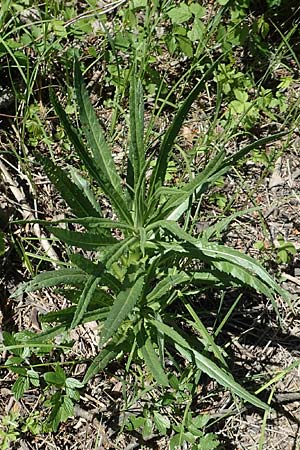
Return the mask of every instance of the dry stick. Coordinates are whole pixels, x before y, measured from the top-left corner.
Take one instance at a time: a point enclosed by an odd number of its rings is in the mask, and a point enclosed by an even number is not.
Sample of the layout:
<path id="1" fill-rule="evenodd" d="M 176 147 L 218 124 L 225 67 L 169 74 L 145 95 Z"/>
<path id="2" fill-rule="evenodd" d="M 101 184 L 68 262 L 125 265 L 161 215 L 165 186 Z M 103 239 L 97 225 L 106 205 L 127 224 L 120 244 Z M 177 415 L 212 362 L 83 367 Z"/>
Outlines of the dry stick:
<path id="1" fill-rule="evenodd" d="M 28 204 L 26 203 L 26 199 L 24 194 L 18 187 L 15 181 L 13 180 L 3 162 L 0 159 L 0 170 L 3 176 L 3 179 L 9 188 L 11 192 L 15 198 L 19 206 L 20 211 L 24 220 L 30 221 L 35 219 L 32 210 Z M 55 267 L 58 265 L 52 260 L 58 260 L 57 254 L 48 241 L 45 235 L 41 232 L 39 224 L 35 223 L 32 228 L 33 233 L 40 241 L 42 247 L 47 255 L 51 260 L 53 266 Z"/>
<path id="2" fill-rule="evenodd" d="M 283 276 L 288 280 L 299 286 L 300 286 L 300 279 L 291 275 L 287 273 L 283 272 L 282 275 Z"/>

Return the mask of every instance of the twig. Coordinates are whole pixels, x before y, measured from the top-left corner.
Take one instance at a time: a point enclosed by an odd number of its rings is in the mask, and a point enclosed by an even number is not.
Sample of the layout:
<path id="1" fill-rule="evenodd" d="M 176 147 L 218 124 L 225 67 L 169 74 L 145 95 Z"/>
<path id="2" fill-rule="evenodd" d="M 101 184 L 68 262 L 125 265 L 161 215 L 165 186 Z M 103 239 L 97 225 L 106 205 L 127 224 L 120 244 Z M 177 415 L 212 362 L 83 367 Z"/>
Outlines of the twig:
<path id="1" fill-rule="evenodd" d="M 282 276 L 283 276 L 288 280 L 299 286 L 300 286 L 300 279 L 293 276 L 284 272 L 283 271 Z"/>
<path id="2" fill-rule="evenodd" d="M 19 206 L 20 211 L 24 220 L 34 220 L 35 218 L 31 208 L 27 203 L 26 198 L 24 194 L 21 189 L 17 186 L 17 183 L 13 180 L 8 171 L 2 160 L 0 160 L 0 170 L 2 174 L 3 179 L 6 184 L 15 198 Z M 32 231 L 35 236 L 39 239 L 42 247 L 49 258 L 52 260 L 59 260 L 57 254 L 48 241 L 45 235 L 41 232 L 39 224 L 35 223 L 32 227 Z M 56 268 L 56 262 L 52 261 L 52 265 Z"/>

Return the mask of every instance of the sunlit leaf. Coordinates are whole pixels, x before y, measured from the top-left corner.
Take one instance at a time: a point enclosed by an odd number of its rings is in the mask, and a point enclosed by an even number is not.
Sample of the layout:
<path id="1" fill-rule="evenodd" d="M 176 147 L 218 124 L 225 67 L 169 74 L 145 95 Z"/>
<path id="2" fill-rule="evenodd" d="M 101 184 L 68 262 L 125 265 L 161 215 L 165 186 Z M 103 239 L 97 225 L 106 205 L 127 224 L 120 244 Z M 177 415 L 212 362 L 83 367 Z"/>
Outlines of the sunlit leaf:
<path id="1" fill-rule="evenodd" d="M 119 293 L 109 313 L 101 331 L 101 345 L 105 344 L 112 335 L 117 331 L 119 326 L 132 310 L 138 301 L 142 293 L 144 282 L 144 277 L 140 276 L 135 282 L 124 290 Z"/>
<path id="2" fill-rule="evenodd" d="M 100 247 L 105 247 L 109 245 L 117 243 L 117 239 L 107 235 L 99 233 L 83 232 L 79 232 L 67 230 L 59 227 L 47 226 L 47 230 L 60 240 L 71 246 L 73 246 L 87 250 L 92 250 L 96 251 Z"/>

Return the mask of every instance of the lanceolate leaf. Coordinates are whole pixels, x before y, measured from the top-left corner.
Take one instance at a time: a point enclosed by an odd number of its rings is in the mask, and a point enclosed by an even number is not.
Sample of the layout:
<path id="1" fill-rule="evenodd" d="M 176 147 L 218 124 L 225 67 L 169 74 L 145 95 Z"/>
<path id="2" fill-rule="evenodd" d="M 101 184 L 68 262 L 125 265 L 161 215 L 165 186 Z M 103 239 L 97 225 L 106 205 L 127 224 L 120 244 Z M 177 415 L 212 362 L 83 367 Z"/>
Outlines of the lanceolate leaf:
<path id="1" fill-rule="evenodd" d="M 215 235 L 218 239 L 219 238 L 222 232 L 227 229 L 230 223 L 238 217 L 248 214 L 252 212 L 257 211 L 261 208 L 257 207 L 254 207 L 246 210 L 238 211 L 234 213 L 229 216 L 219 220 L 214 224 L 210 226 L 203 231 L 202 236 L 206 238 L 208 240 Z"/>
<path id="2" fill-rule="evenodd" d="M 280 287 L 264 270 L 265 278 L 261 272 L 262 280 L 258 277 L 257 273 L 253 272 L 256 266 L 259 272 L 263 268 L 248 256 L 242 254 L 244 258 L 240 257 L 232 253 L 225 254 L 227 249 L 226 247 L 217 250 L 213 253 L 201 247 L 201 250 L 197 249 L 189 244 L 168 244 L 162 243 L 161 245 L 170 251 L 180 254 L 185 258 L 202 260 L 217 268 L 220 273 L 228 274 L 228 278 L 225 276 L 218 279 L 223 282 L 223 285 L 247 285 L 271 299 L 274 308 L 279 318 L 277 305 L 274 300 L 275 293 L 279 294 L 290 304 L 288 293 L 282 289 Z M 223 259 L 218 261 L 218 257 Z M 250 267 L 249 261 L 252 267 L 250 270 Z M 244 267 L 240 265 L 244 263 Z"/>
<path id="3" fill-rule="evenodd" d="M 87 250 L 96 251 L 100 247 L 106 247 L 109 245 L 114 244 L 118 242 L 115 238 L 100 233 L 80 232 L 72 231 L 57 227 L 48 227 L 46 229 L 60 240 L 71 246 L 73 246 Z"/>
<path id="4" fill-rule="evenodd" d="M 123 344 L 126 339 L 126 335 L 121 337 L 117 336 L 117 337 L 113 339 L 111 343 L 109 344 L 103 349 L 100 352 L 95 358 L 87 370 L 83 380 L 84 385 L 86 383 L 93 377 L 107 366 L 111 361 L 117 357 L 120 352 L 122 352 L 122 348 Z"/>
<path id="5" fill-rule="evenodd" d="M 167 377 L 162 366 L 159 358 L 156 353 L 150 338 L 145 329 L 143 329 L 141 334 L 138 340 L 138 344 L 142 353 L 145 362 L 148 367 L 154 378 L 160 385 L 164 386 L 168 386 L 169 382 Z"/>
<path id="6" fill-rule="evenodd" d="M 99 281 L 99 279 L 93 276 L 90 276 L 86 283 L 82 292 L 82 294 L 76 307 L 76 309 L 70 329 L 71 328 L 75 328 L 80 323 L 85 312 L 92 298 L 97 287 L 97 285 Z"/>
<path id="7" fill-rule="evenodd" d="M 131 188 L 128 192 L 134 192 L 134 189 L 137 184 L 139 176 L 145 163 L 144 133 L 144 106 L 142 85 L 141 80 L 137 78 L 135 69 L 131 77 L 130 94 L 129 104 L 130 112 L 130 136 L 129 155 L 127 179 L 127 183 Z"/>
<path id="8" fill-rule="evenodd" d="M 234 154 L 226 158 L 224 150 L 217 154 L 213 160 L 206 166 L 204 170 L 188 183 L 179 189 L 173 188 L 174 196 L 170 190 L 169 194 L 171 197 L 161 209 L 155 220 L 161 219 L 178 220 L 181 216 L 191 205 L 197 198 L 201 194 L 207 190 L 217 179 L 229 171 L 235 163 L 236 163 L 243 157 L 252 150 L 271 142 L 287 134 L 289 132 L 282 132 L 255 141 L 239 150 Z"/>
<path id="9" fill-rule="evenodd" d="M 195 322 L 188 321 L 200 334 L 205 340 L 207 345 L 214 354 L 216 358 L 220 360 L 221 364 L 225 367 L 227 366 L 226 362 L 221 352 L 219 347 L 216 344 L 213 337 L 208 331 L 190 304 L 187 304 L 186 307 L 189 312 L 193 318 Z"/>
<path id="10" fill-rule="evenodd" d="M 201 194 L 207 190 L 218 178 L 224 174 L 227 170 L 223 168 L 221 170 L 220 168 L 224 159 L 225 154 L 224 150 L 217 154 L 213 160 L 209 163 L 203 171 L 195 176 L 195 178 L 181 187 L 172 189 L 176 192 L 177 190 L 177 195 L 173 195 L 169 192 L 170 199 L 162 206 L 157 217 L 158 218 L 170 220 L 178 220 L 184 212 L 188 210 Z"/>
<path id="11" fill-rule="evenodd" d="M 78 187 L 83 193 L 88 200 L 89 200 L 91 204 L 98 213 L 99 217 L 102 217 L 102 213 L 99 201 L 96 198 L 94 194 L 90 188 L 89 185 L 88 181 L 83 177 L 80 174 L 74 167 L 70 167 L 70 173 L 72 180 Z"/>
<path id="12" fill-rule="evenodd" d="M 89 95 L 85 87 L 78 62 L 75 62 L 75 89 L 79 108 L 81 124 L 89 146 L 92 152 L 94 163 L 99 173 L 97 180 L 100 184 L 104 192 L 109 198 L 116 209 L 118 214 L 122 218 L 128 223 L 132 221 L 121 186 L 121 179 L 116 170 L 111 151 L 106 143 L 103 131 L 89 98 Z"/>
<path id="13" fill-rule="evenodd" d="M 190 273 L 182 271 L 174 274 L 169 274 L 164 276 L 162 280 L 160 280 L 146 297 L 148 302 L 154 301 L 156 299 L 160 299 L 172 288 L 178 285 L 185 283 L 194 284 L 199 284 L 203 283 L 203 285 L 215 284 L 219 284 L 219 278 L 212 272 L 214 271 L 192 272 Z"/>
<path id="14" fill-rule="evenodd" d="M 244 284 L 254 288 L 257 292 L 261 293 L 272 300 L 274 292 L 254 274 L 242 266 L 225 260 L 221 261 L 214 258 L 211 262 L 216 268 L 222 272 L 224 272 L 233 277 L 239 280 Z"/>
<path id="15" fill-rule="evenodd" d="M 29 339 L 28 342 L 26 339 L 26 344 L 31 343 L 36 344 L 40 343 L 43 344 L 62 334 L 66 331 L 66 327 L 63 323 L 63 325 L 60 324 L 45 331 L 37 334 L 37 335 Z"/>
<path id="16" fill-rule="evenodd" d="M 235 265 L 237 269 L 234 276 L 238 278 L 238 266 L 240 266 L 248 271 L 254 277 L 258 277 L 267 287 L 280 295 L 288 301 L 289 301 L 289 296 L 287 292 L 278 285 L 268 273 L 257 261 L 237 250 L 217 244 L 209 243 L 206 240 L 196 239 L 185 232 L 174 222 L 168 221 L 160 221 L 161 227 L 169 231 L 181 240 L 182 244 L 174 244 L 178 246 L 178 250 L 182 248 L 184 253 L 188 256 L 189 253 L 193 257 L 197 257 L 197 252 L 199 251 L 198 257 L 201 259 L 201 254 L 211 259 L 212 263 L 219 261 L 227 261 Z M 162 244 L 167 248 L 168 244 Z M 221 271 L 221 265 L 217 268 Z M 168 247 L 171 249 L 172 245 Z"/>
<path id="17" fill-rule="evenodd" d="M 198 368 L 202 370 L 209 376 L 214 379 L 220 384 L 226 388 L 229 389 L 239 397 L 250 403 L 255 406 L 261 409 L 268 410 L 271 408 L 266 404 L 250 393 L 248 391 L 235 381 L 231 374 L 220 368 L 213 362 L 205 356 L 196 351 L 193 351 L 195 357 L 195 361 Z"/>
<path id="18" fill-rule="evenodd" d="M 205 83 L 218 65 L 221 58 L 219 58 L 212 64 L 195 87 L 192 90 L 182 105 L 179 109 L 166 133 L 161 145 L 159 155 L 150 181 L 149 194 L 149 198 L 151 199 L 157 189 L 164 183 L 171 150 L 172 150 L 174 142 L 187 115 L 191 106 L 205 85 Z"/>
<path id="19" fill-rule="evenodd" d="M 61 106 L 52 92 L 50 92 L 51 96 L 51 101 L 54 106 L 55 110 L 61 121 L 67 134 L 83 164 L 84 164 L 93 180 L 95 180 L 107 195 L 107 183 L 103 177 L 102 172 L 97 165 L 95 159 L 91 157 L 89 153 L 86 149 L 78 133 L 71 124 L 65 112 Z M 131 218 L 129 214 L 125 211 L 118 210 L 119 215 L 124 219 L 126 223 L 131 223 Z M 117 203 L 114 203 L 112 198 L 112 203 L 117 207 Z M 122 202 L 121 200 L 122 205 L 124 206 Z M 116 201 L 118 200 L 116 197 Z"/>
<path id="20" fill-rule="evenodd" d="M 76 307 L 72 307 L 66 308 L 62 310 L 49 313 L 45 317 L 41 317 L 41 321 L 47 323 L 57 322 L 62 324 L 69 328 L 70 328 L 76 309 Z M 96 309 L 92 309 L 84 313 L 81 319 L 81 324 L 87 323 L 93 321 L 104 321 L 107 317 L 110 307 L 103 307 Z"/>
<path id="21" fill-rule="evenodd" d="M 58 322 L 66 326 L 66 328 L 70 328 L 76 309 L 74 305 L 69 308 L 66 308 L 61 311 L 56 311 L 50 316 L 45 319 L 43 318 L 42 322 Z M 91 322 L 95 320 L 102 322 L 105 320 L 110 309 L 108 306 L 96 309 L 91 309 L 90 311 L 86 311 L 83 315 L 80 322 L 81 324 Z"/>
<path id="22" fill-rule="evenodd" d="M 266 410 L 271 408 L 249 392 L 236 382 L 232 376 L 223 369 L 220 368 L 211 360 L 192 348 L 188 342 L 175 330 L 166 324 L 155 320 L 151 320 L 151 324 L 163 333 L 174 343 L 176 347 L 182 354 L 186 358 L 191 361 L 194 359 L 198 367 L 205 373 L 227 389 L 229 389 L 241 398 L 259 408 Z"/>
<path id="23" fill-rule="evenodd" d="M 111 308 L 106 320 L 101 331 L 101 337 L 100 342 L 103 346 L 108 340 L 111 337 L 115 334 L 121 324 L 128 316 L 133 309 L 136 304 L 141 296 L 144 283 L 144 277 L 140 276 L 133 284 L 126 289 L 120 292 Z"/>
<path id="24" fill-rule="evenodd" d="M 123 222 L 116 221 L 109 219 L 105 219 L 93 217 L 86 217 L 82 218 L 63 219 L 51 222 L 52 225 L 55 225 L 63 223 L 76 223 L 81 224 L 86 227 L 90 229 L 95 228 L 111 229 L 130 230 L 134 230 L 133 227 Z M 49 221 L 38 220 L 30 221 L 32 223 L 38 223 L 48 225 Z M 20 223 L 24 222 L 28 223 L 28 221 L 17 221 Z"/>
<path id="25" fill-rule="evenodd" d="M 258 148 L 267 144 L 268 143 L 273 142 L 286 135 L 290 133 L 290 131 L 284 131 L 271 135 L 267 136 L 257 140 L 252 143 L 247 145 L 232 155 L 228 157 L 224 160 L 224 165 L 231 167 L 243 157 L 252 150 Z"/>
<path id="26" fill-rule="evenodd" d="M 112 275 L 106 271 L 105 266 L 99 262 L 95 264 L 90 259 L 86 258 L 78 253 L 70 255 L 70 259 L 72 263 L 73 263 L 79 268 L 87 274 L 92 275 L 99 278 L 99 282 L 104 286 L 106 286 L 113 290 L 117 294 L 121 288 L 121 284 L 119 280 Z"/>
<path id="27" fill-rule="evenodd" d="M 93 206 L 88 199 L 82 192 L 67 176 L 64 170 L 61 169 L 58 165 L 53 163 L 50 159 L 42 155 L 36 154 L 36 159 L 42 164 L 45 171 L 47 175 L 50 180 L 55 186 L 68 205 L 69 205 L 75 215 L 79 217 L 83 217 L 90 216 L 99 217 L 99 213 Z"/>
<path id="28" fill-rule="evenodd" d="M 125 240 L 120 241 L 112 246 L 111 247 L 110 251 L 107 252 L 105 256 L 105 265 L 109 268 L 110 268 L 112 264 L 120 259 L 120 257 L 128 252 L 129 249 L 133 250 L 133 245 L 138 243 L 137 239 L 134 235 L 129 237 L 124 239 Z"/>
<path id="29" fill-rule="evenodd" d="M 28 282 L 21 285 L 14 293 L 11 297 L 16 297 L 24 293 L 32 292 L 48 287 L 57 286 L 63 284 L 75 285 L 80 285 L 84 284 L 87 279 L 87 276 L 82 270 L 70 268 L 65 269 L 60 269 L 48 272 L 45 272 L 38 275 L 32 280 Z"/>

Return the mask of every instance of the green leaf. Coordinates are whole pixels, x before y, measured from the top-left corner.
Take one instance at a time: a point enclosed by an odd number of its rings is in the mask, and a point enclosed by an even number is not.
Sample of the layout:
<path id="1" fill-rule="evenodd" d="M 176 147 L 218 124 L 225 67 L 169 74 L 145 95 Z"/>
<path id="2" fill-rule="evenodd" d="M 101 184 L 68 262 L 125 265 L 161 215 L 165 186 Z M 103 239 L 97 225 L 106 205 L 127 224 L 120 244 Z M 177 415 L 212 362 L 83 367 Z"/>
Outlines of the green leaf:
<path id="1" fill-rule="evenodd" d="M 144 277 L 140 276 L 133 284 L 126 289 L 120 292 L 117 297 L 109 313 L 101 331 L 101 345 L 104 345 L 108 340 L 118 329 L 121 323 L 125 320 L 136 304 L 141 296 L 144 283 Z"/>
<path id="2" fill-rule="evenodd" d="M 252 212 L 260 210 L 262 208 L 257 207 L 253 207 L 245 210 L 235 212 L 229 216 L 219 220 L 214 224 L 205 229 L 202 234 L 202 237 L 204 237 L 208 240 L 212 238 L 215 235 L 218 240 L 221 236 L 221 233 L 228 228 L 229 224 L 236 218 Z"/>
<path id="3" fill-rule="evenodd" d="M 140 174 L 145 163 L 144 133 L 144 106 L 142 85 L 141 80 L 137 78 L 136 67 L 132 73 L 130 87 L 130 96 L 129 100 L 130 116 L 130 134 L 129 157 L 128 165 L 127 182 L 130 187 L 129 193 L 133 193 L 138 181 Z"/>
<path id="4" fill-rule="evenodd" d="M 144 361 L 152 374 L 155 380 L 162 386 L 169 386 L 169 382 L 167 377 L 161 364 L 160 360 L 155 351 L 149 335 L 144 328 L 142 330 L 138 337 L 138 344 L 142 353 Z"/>
<path id="5" fill-rule="evenodd" d="M 70 377 L 68 378 L 67 378 L 65 383 L 66 387 L 73 389 L 78 389 L 83 387 L 85 385 L 77 379 Z"/>
<path id="6" fill-rule="evenodd" d="M 223 57 L 223 56 L 213 62 L 197 84 L 192 90 L 177 112 L 165 135 L 160 148 L 159 155 L 150 180 L 149 195 L 150 200 L 154 197 L 156 190 L 163 185 L 171 151 L 175 140 L 186 117 L 189 111 L 191 106 L 202 90 L 205 86 L 205 83 L 211 75 Z M 156 210 L 157 202 L 151 208 L 152 212 Z"/>
<path id="7" fill-rule="evenodd" d="M 67 327 L 70 328 L 76 309 L 73 305 L 72 307 L 66 308 L 60 311 L 51 312 L 41 317 L 41 322 L 46 323 L 50 323 L 57 322 L 63 324 Z M 94 307 L 87 310 L 82 317 L 81 322 L 82 324 L 87 323 L 93 321 L 104 321 L 107 317 L 110 307 L 106 306 L 107 307 L 96 308 Z"/>
<path id="8" fill-rule="evenodd" d="M 144 426 L 143 427 L 142 432 L 142 436 L 144 440 L 147 440 L 152 435 L 153 431 L 153 427 L 152 420 L 149 418 L 145 418 Z"/>
<path id="9" fill-rule="evenodd" d="M 27 374 L 29 378 L 31 384 L 36 387 L 39 387 L 40 385 L 39 373 L 37 372 L 33 369 L 29 369 L 27 372 Z"/>
<path id="10" fill-rule="evenodd" d="M 201 438 L 199 443 L 201 450 L 215 450 L 219 448 L 220 442 L 215 434 L 211 433 L 207 433 L 202 437 Z"/>
<path id="11" fill-rule="evenodd" d="M 61 407 L 61 421 L 63 422 L 67 420 L 69 418 L 74 416 L 74 405 L 72 401 L 68 396 L 64 396 L 63 399 L 63 403 Z"/>
<path id="12" fill-rule="evenodd" d="M 188 210 L 199 197 L 202 194 L 221 176 L 229 169 L 222 166 L 226 152 L 222 150 L 214 157 L 201 173 L 197 174 L 193 180 L 183 185 L 180 189 L 176 188 L 173 188 L 173 192 L 169 191 L 168 195 L 170 198 L 163 206 L 154 220 L 158 220 L 159 217 L 169 220 L 178 220 L 184 212 Z"/>
<path id="13" fill-rule="evenodd" d="M 215 357 L 219 360 L 224 367 L 227 365 L 225 360 L 219 348 L 216 344 L 213 338 L 209 333 L 207 329 L 202 322 L 190 304 L 187 304 L 186 307 L 189 312 L 194 320 L 194 323 L 192 323 L 193 328 L 203 337 L 209 350 L 213 352 Z"/>
<path id="14" fill-rule="evenodd" d="M 200 5 L 200 4 L 196 2 L 189 4 L 189 8 L 190 10 L 196 18 L 200 18 L 204 16 L 205 16 L 206 12 L 206 8 Z"/>
<path id="15" fill-rule="evenodd" d="M 22 357 L 23 355 L 23 348 L 13 348 L 15 346 L 17 347 L 20 343 L 15 337 L 14 335 L 6 331 L 2 331 L 2 336 L 5 347 L 12 347 L 11 352 L 13 354 L 19 356 L 17 357 Z M 10 361 L 9 358 L 6 362 Z"/>
<path id="16" fill-rule="evenodd" d="M 218 276 L 212 271 L 190 272 L 185 272 L 181 271 L 173 274 L 171 273 L 163 277 L 147 295 L 147 302 L 149 303 L 157 299 L 161 299 L 171 289 L 178 285 L 187 283 L 192 284 L 203 284 L 203 286 L 212 284 L 214 285 L 218 284 L 219 280 Z"/>
<path id="17" fill-rule="evenodd" d="M 163 415 L 156 411 L 153 411 L 153 416 L 154 422 L 160 434 L 165 435 L 167 431 L 167 429 L 169 429 L 171 425 L 169 418 L 167 416 Z"/>
<path id="18" fill-rule="evenodd" d="M 134 249 L 134 243 L 137 247 L 139 244 L 139 242 L 135 236 L 130 236 L 120 241 L 116 244 L 112 245 L 110 250 L 105 254 L 104 262 L 105 264 L 108 269 L 111 267 L 113 263 L 120 260 L 120 258 L 130 250 L 133 251 Z"/>
<path id="19" fill-rule="evenodd" d="M 143 226 L 144 222 L 145 196 L 146 173 L 148 165 L 145 160 L 145 156 L 146 150 L 144 144 L 144 107 L 143 90 L 141 80 L 137 77 L 136 68 L 135 66 L 131 76 L 129 105 L 130 109 L 130 138 L 129 153 L 127 175 L 127 182 L 129 194 L 134 199 L 133 206 L 133 213 L 135 228 Z"/>
<path id="20" fill-rule="evenodd" d="M 64 325 L 57 325 L 59 326 L 52 327 L 49 329 L 43 332 L 36 334 L 26 341 L 26 344 L 33 344 L 39 347 L 38 343 L 39 344 L 43 344 L 48 341 L 58 336 L 63 334 L 66 330 L 66 326 Z"/>
<path id="21" fill-rule="evenodd" d="M 47 372 L 43 375 L 45 380 L 47 384 L 56 386 L 57 387 L 61 387 L 65 385 L 66 377 L 64 370 L 57 366 L 55 372 Z"/>
<path id="22" fill-rule="evenodd" d="M 101 208 L 99 202 L 94 195 L 88 184 L 87 180 L 81 176 L 79 172 L 73 167 L 70 167 L 70 172 L 72 180 L 83 193 L 93 207 L 98 213 L 99 217 L 101 217 L 102 213 Z"/>
<path id="23" fill-rule="evenodd" d="M 185 232 L 174 222 L 168 221 L 161 221 L 161 226 L 179 238 L 187 243 L 171 245 L 161 244 L 166 247 L 174 250 L 177 245 L 178 251 L 181 247 L 186 256 L 197 257 L 203 260 L 203 256 L 208 258 L 219 270 L 225 270 L 222 261 L 227 261 L 235 266 L 236 268 L 234 276 L 238 278 L 239 276 L 239 266 L 242 269 L 241 276 L 242 281 L 245 277 L 245 269 L 250 276 L 249 280 L 253 282 L 257 278 L 264 283 L 266 288 L 272 290 L 280 295 L 289 302 L 289 294 L 277 284 L 264 268 L 255 260 L 239 251 L 225 246 L 207 242 L 206 240 L 196 239 Z"/>
<path id="24" fill-rule="evenodd" d="M 110 288 L 115 292 L 119 292 L 121 288 L 121 284 L 118 279 L 106 271 L 105 266 L 100 262 L 95 264 L 89 259 L 77 253 L 70 256 L 70 261 L 87 274 L 92 275 L 99 278 L 99 283 Z"/>
<path id="25" fill-rule="evenodd" d="M 192 28 L 187 34 L 188 39 L 193 42 L 203 39 L 204 33 L 205 35 L 206 28 L 203 22 L 196 18 L 195 19 Z"/>
<path id="26" fill-rule="evenodd" d="M 153 221 L 161 219 L 178 220 L 184 212 L 188 210 L 191 206 L 198 198 L 204 192 L 220 177 L 229 171 L 234 164 L 235 164 L 252 150 L 264 145 L 270 142 L 274 141 L 289 133 L 287 132 L 281 132 L 258 140 L 244 147 L 232 155 L 226 158 L 224 150 L 218 153 L 213 159 L 205 168 L 205 169 L 192 180 L 180 188 L 173 188 L 173 193 L 170 189 L 168 192 L 170 198 L 161 208 L 156 216 L 151 220 Z M 153 193 L 159 198 L 160 188 Z"/>
<path id="27" fill-rule="evenodd" d="M 41 225 L 47 225 L 45 226 L 52 225 L 56 225 L 64 223 L 68 223 L 75 224 L 75 223 L 82 224 L 85 228 L 89 229 L 96 229 L 96 233 L 98 229 L 105 229 L 103 230 L 109 229 L 113 230 L 114 229 L 135 231 L 134 227 L 123 222 L 115 221 L 110 219 L 106 219 L 93 217 L 82 217 L 80 218 L 69 218 L 57 220 L 52 220 L 50 223 L 49 220 L 20 220 L 12 221 L 12 223 L 18 224 L 37 223 Z"/>
<path id="28" fill-rule="evenodd" d="M 83 217 L 90 216 L 99 217 L 99 213 L 93 206 L 88 199 L 76 185 L 69 179 L 64 170 L 60 168 L 57 164 L 55 164 L 48 158 L 39 154 L 34 155 L 38 161 L 42 164 L 43 168 L 49 179 L 55 186 L 60 193 L 63 198 L 70 207 L 75 215 L 79 217 Z"/>
<path id="29" fill-rule="evenodd" d="M 93 377 L 106 367 L 106 366 L 122 352 L 124 342 L 126 339 L 125 335 L 121 337 L 117 334 L 112 340 L 105 348 L 101 350 L 97 356 L 96 356 L 91 364 L 88 369 L 84 377 L 83 382 L 85 384 Z"/>
<path id="30" fill-rule="evenodd" d="M 270 410 L 269 406 L 250 393 L 236 382 L 232 376 L 223 369 L 219 368 L 215 363 L 208 358 L 192 348 L 190 345 L 177 331 L 166 324 L 155 320 L 150 320 L 151 324 L 171 339 L 177 348 L 184 357 L 191 361 L 195 358 L 195 362 L 198 368 L 200 369 L 213 379 L 214 379 L 221 385 L 235 393 L 239 397 L 261 409 Z"/>
<path id="31" fill-rule="evenodd" d="M 233 165 L 237 162 L 248 153 L 252 150 L 256 149 L 262 146 L 264 146 L 268 143 L 275 141 L 284 136 L 285 136 L 291 132 L 289 131 L 283 131 L 257 140 L 250 144 L 237 151 L 237 152 L 230 156 L 225 159 L 223 165 L 231 167 Z"/>
<path id="32" fill-rule="evenodd" d="M 65 130 L 79 157 L 87 169 L 92 179 L 98 183 L 101 188 L 103 183 L 101 176 L 101 172 L 98 171 L 98 168 L 94 160 L 86 149 L 82 141 L 80 136 L 71 124 L 67 115 L 64 110 L 59 103 L 57 99 L 50 89 L 50 95 L 51 101 L 58 116 Z"/>
<path id="33" fill-rule="evenodd" d="M 245 285 L 247 285 L 253 288 L 258 292 L 261 293 L 272 300 L 274 296 L 274 291 L 271 289 L 254 274 L 248 271 L 248 269 L 243 267 L 238 264 L 232 263 L 228 261 L 221 261 L 213 260 L 212 263 L 216 268 L 222 272 L 224 272 L 240 281 Z M 275 310 L 278 309 L 276 305 Z"/>
<path id="34" fill-rule="evenodd" d="M 179 24 L 183 23 L 187 21 L 192 17 L 192 13 L 190 10 L 189 6 L 184 3 L 182 3 L 178 6 L 176 6 L 167 12 L 167 14 L 170 18 L 173 24 Z"/>
<path id="35" fill-rule="evenodd" d="M 78 303 L 76 309 L 70 328 L 74 328 L 78 325 L 79 325 L 93 296 L 98 284 L 99 280 L 100 279 L 91 275 L 87 281 L 85 285 Z"/>
<path id="36" fill-rule="evenodd" d="M 123 194 L 121 186 L 121 179 L 116 170 L 111 152 L 105 140 L 104 134 L 92 105 L 82 77 L 78 61 L 75 61 L 75 88 L 79 109 L 81 124 L 89 146 L 93 155 L 93 161 L 98 173 L 96 180 L 99 184 L 114 206 L 119 216 L 127 223 L 132 223 L 132 219 Z"/>
<path id="37" fill-rule="evenodd" d="M 87 275 L 81 270 L 70 268 L 65 269 L 60 269 L 53 271 L 41 273 L 28 282 L 23 284 L 12 294 L 12 298 L 18 297 L 24 293 L 34 292 L 43 288 L 61 285 L 59 284 L 82 285 L 87 279 Z"/>
<path id="38" fill-rule="evenodd" d="M 28 377 L 20 376 L 19 376 L 12 386 L 12 391 L 16 400 L 18 400 L 23 397 L 24 393 L 28 390 L 30 385 Z"/>
<path id="39" fill-rule="evenodd" d="M 96 251 L 100 247 L 104 247 L 109 246 L 118 242 L 115 238 L 101 233 L 81 232 L 72 231 L 57 227 L 47 226 L 47 230 L 60 240 L 71 246 L 73 246 L 87 250 Z"/>

